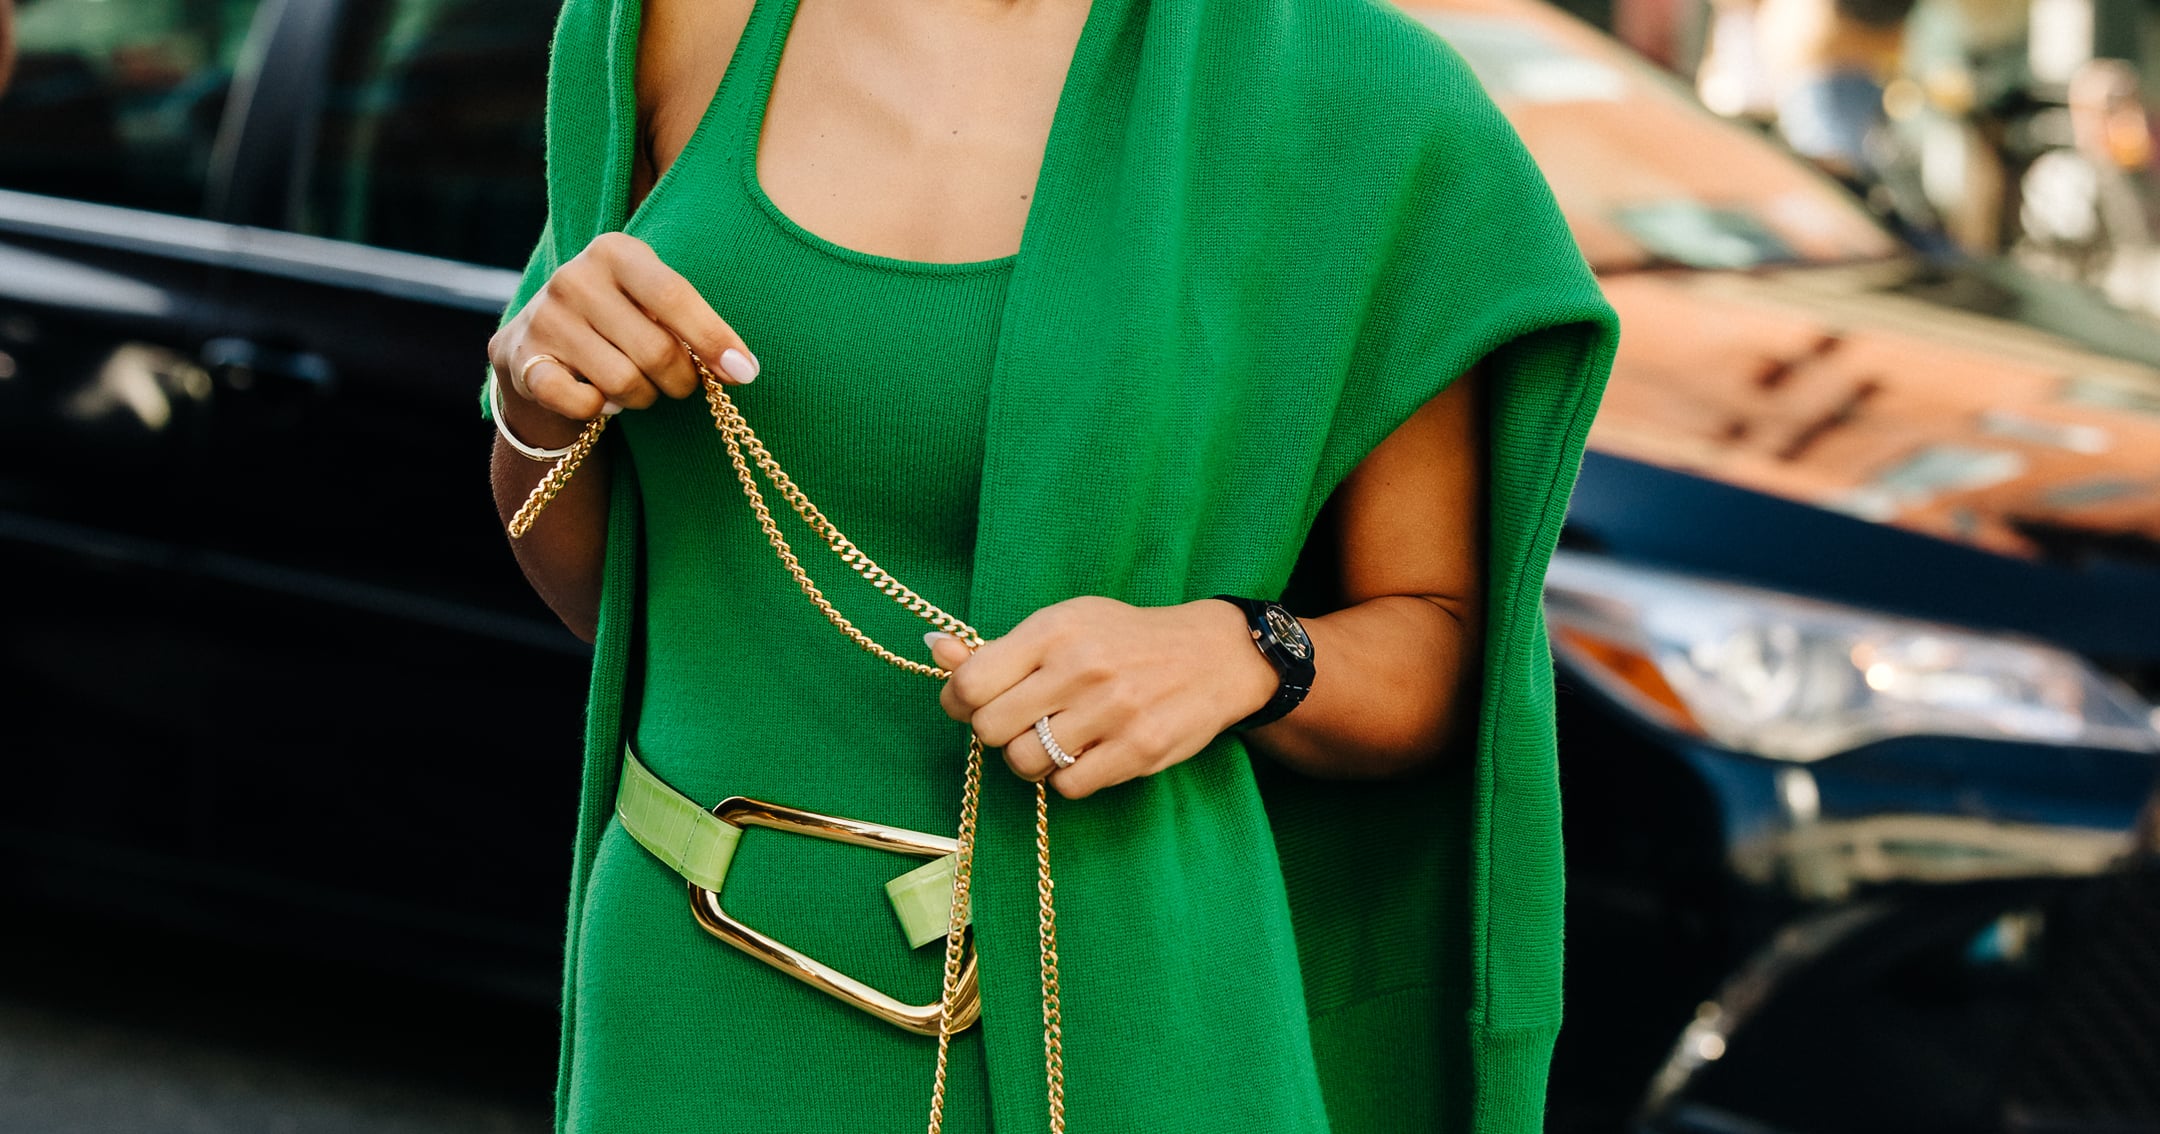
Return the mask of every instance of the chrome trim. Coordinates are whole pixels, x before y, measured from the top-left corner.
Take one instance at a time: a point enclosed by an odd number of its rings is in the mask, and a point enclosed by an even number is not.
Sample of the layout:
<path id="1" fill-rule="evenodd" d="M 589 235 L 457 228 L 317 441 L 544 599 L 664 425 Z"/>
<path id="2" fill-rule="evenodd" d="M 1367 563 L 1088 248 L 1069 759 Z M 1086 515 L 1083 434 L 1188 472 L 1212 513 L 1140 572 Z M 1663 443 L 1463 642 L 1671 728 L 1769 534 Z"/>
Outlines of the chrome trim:
<path id="1" fill-rule="evenodd" d="M 271 229 L 0 189 L 0 233 L 57 239 L 370 292 L 398 298 L 494 314 L 501 312 L 516 292 L 521 272 Z"/>

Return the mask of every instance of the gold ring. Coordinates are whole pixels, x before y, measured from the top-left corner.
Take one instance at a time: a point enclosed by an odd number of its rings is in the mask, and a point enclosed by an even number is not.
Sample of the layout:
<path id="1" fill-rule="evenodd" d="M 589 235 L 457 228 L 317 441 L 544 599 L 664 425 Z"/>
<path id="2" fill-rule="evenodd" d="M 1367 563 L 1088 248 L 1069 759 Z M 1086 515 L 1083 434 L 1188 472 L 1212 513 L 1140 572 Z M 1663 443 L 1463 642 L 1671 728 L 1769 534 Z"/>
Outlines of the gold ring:
<path id="1" fill-rule="evenodd" d="M 568 366 L 553 355 L 544 353 L 535 353 L 523 362 L 513 375 L 513 386 L 522 398 L 529 401 L 535 400 L 528 385 L 529 371 L 537 364 L 544 361 L 553 362 L 569 370 Z"/>

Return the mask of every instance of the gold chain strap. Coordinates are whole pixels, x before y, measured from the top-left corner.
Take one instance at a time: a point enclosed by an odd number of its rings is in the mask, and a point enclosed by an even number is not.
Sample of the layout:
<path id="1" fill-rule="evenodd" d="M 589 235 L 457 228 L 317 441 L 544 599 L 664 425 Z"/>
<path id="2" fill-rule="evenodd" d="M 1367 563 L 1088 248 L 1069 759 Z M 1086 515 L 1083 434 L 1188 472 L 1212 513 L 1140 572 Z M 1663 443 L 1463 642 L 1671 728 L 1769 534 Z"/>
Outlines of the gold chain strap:
<path id="1" fill-rule="evenodd" d="M 771 545 L 800 588 L 833 625 L 867 651 L 908 672 L 943 680 L 950 671 L 904 658 L 876 642 L 841 615 L 806 573 L 778 526 L 750 467 L 753 461 L 787 503 L 845 564 L 910 612 L 977 648 L 984 641 L 972 627 L 922 598 L 879 567 L 835 527 L 788 476 L 751 429 L 721 383 L 686 341 L 682 343 L 701 376 L 706 398 L 741 485 Z M 962 802 L 954 884 L 944 963 L 939 1042 L 928 1126 L 929 1134 L 941 1134 L 952 1014 L 961 974 L 983 754 L 981 739 L 971 731 Z M 1036 782 L 1036 844 L 1038 863 L 1040 963 L 1048 1115 L 1052 1134 L 1064 1134 L 1064 1081 L 1053 884 L 1050 872 L 1046 782 Z M 596 444 L 610 417 L 592 418 L 575 442 L 534 488 L 509 524 L 510 537 L 522 538 Z"/>
<path id="2" fill-rule="evenodd" d="M 606 414 L 592 419 L 572 444 L 535 486 L 512 519 L 508 531 L 513 539 L 521 538 L 529 532 L 539 513 L 561 490 L 597 442 L 610 419 Z"/>

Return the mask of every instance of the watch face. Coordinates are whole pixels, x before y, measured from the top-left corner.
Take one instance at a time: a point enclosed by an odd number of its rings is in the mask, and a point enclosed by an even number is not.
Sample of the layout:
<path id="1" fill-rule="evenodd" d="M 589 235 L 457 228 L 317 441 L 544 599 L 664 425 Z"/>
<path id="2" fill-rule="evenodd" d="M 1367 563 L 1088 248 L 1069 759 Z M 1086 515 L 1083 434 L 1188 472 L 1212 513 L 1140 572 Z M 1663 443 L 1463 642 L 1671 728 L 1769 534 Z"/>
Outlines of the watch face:
<path id="1" fill-rule="evenodd" d="M 1311 644 L 1301 625 L 1281 607 L 1270 606 L 1266 609 L 1264 617 L 1273 635 L 1286 651 L 1301 660 L 1310 656 Z"/>

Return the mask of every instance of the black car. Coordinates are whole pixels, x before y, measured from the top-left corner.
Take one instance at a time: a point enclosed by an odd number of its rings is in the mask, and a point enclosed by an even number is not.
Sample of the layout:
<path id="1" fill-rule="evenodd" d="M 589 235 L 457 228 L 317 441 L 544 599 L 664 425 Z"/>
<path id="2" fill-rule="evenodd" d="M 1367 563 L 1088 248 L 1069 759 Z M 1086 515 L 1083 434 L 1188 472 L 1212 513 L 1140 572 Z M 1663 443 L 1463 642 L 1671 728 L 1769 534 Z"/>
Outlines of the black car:
<path id="1" fill-rule="evenodd" d="M 98 902 L 124 913 L 446 970 L 548 996 L 559 986 L 560 919 L 589 652 L 531 593 L 508 552 L 486 483 L 490 433 L 474 402 L 489 337 L 544 220 L 542 109 L 551 9 L 514 0 L 267 0 L 183 5 L 131 0 L 29 0 L 20 6 L 20 66 L 0 106 L 0 553 L 19 603 L 0 638 L 14 788 L 0 804 L 0 868 L 12 890 Z"/>
<path id="2" fill-rule="evenodd" d="M 508 553 L 484 473 L 492 437 L 474 402 L 486 344 L 544 219 L 541 111 L 553 7 L 505 0 L 26 0 L 19 73 L 0 105 L 0 547 L 23 609 L 0 633 L 16 789 L 0 805 L 0 873 L 11 893 L 482 982 L 543 1000 L 555 994 L 589 652 L 531 594 Z M 1677 1043 L 1700 1043 L 1698 1011 L 1794 926 L 1867 902 L 2019 880 L 2050 886 L 2103 873 L 2152 787 L 2160 674 L 2160 553 L 2138 526 L 2160 488 L 2125 463 L 2126 519 L 2109 528 L 2028 515 L 2014 554 L 1996 520 L 1915 511 L 1915 484 L 1974 475 L 1953 445 L 1858 495 L 1824 502 L 1761 470 L 1821 470 L 1802 460 L 1738 467 L 1655 446 L 1715 402 L 1784 389 L 1893 340 L 1973 388 L 2017 380 L 1942 353 L 1981 320 L 1997 354 L 2076 359 L 2086 401 L 2133 419 L 2160 411 L 2160 329 L 2061 317 L 2060 293 L 1996 267 L 1920 265 L 1878 232 L 1862 257 L 1780 255 L 1780 223 L 1851 224 L 1835 216 L 1672 199 L 1592 209 L 1563 161 L 1547 168 L 1623 316 L 1623 352 L 1549 580 L 1570 869 L 1569 1020 L 1555 1072 L 1554 1127 L 1605 1125 L 1637 1109 Z M 1417 10 L 1470 56 L 1542 158 L 1554 125 L 1646 82 L 1605 42 L 1528 3 L 1468 1 Z M 1647 153 L 1657 184 L 1689 184 L 1701 152 Z M 1626 109 L 1608 129 L 1698 130 L 1691 121 Z M 1826 403 L 1809 446 L 1874 410 Z M 1710 351 L 1729 326 L 1767 327 L 1762 350 Z M 1797 311 L 1849 323 L 1839 338 L 1788 326 Z M 1838 1074 L 1798 1042 L 1787 1075 Z M 1708 172 L 1782 169 L 1765 149 Z M 1989 428 L 2045 434 L 2047 422 L 2006 416 Z M 1736 1056 L 1756 1041 L 1740 1028 L 1717 1041 Z M 2055 423 L 2072 451 L 2091 434 Z"/>

